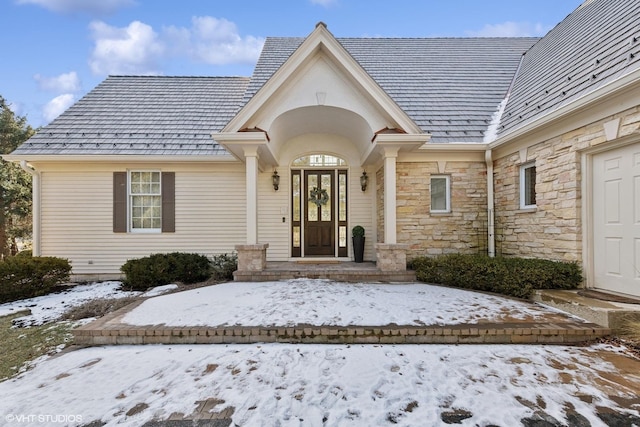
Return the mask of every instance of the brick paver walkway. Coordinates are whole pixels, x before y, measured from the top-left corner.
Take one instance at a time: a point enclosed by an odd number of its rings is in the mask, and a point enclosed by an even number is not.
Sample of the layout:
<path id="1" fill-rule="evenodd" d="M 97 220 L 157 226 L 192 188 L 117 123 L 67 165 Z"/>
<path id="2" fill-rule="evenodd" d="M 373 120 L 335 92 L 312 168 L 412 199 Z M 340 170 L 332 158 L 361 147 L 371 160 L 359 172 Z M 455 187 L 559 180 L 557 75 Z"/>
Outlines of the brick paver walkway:
<path id="1" fill-rule="evenodd" d="M 252 326 L 215 327 L 204 326 L 169 327 L 162 325 L 139 326 L 122 323 L 123 316 L 143 301 L 140 301 L 73 331 L 76 345 L 140 344 L 219 344 L 242 343 L 323 343 L 338 344 L 342 343 L 381 344 L 561 344 L 578 344 L 611 334 L 611 330 L 592 323 L 585 322 L 551 312 L 547 321 L 516 322 L 413 326 L 397 325 L 373 326 L 327 326 L 297 325 L 293 327 L 265 326 L 260 327 Z"/>

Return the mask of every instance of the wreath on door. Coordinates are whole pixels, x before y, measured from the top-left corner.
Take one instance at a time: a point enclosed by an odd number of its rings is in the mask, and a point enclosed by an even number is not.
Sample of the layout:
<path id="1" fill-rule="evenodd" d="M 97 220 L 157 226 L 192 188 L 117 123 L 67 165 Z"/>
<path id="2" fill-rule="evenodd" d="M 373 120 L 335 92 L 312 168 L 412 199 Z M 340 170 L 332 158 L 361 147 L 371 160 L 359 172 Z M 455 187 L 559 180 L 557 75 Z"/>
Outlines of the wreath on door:
<path id="1" fill-rule="evenodd" d="M 329 199 L 329 195 L 325 189 L 321 189 L 317 187 L 313 187 L 310 193 L 309 201 L 315 204 L 319 207 L 326 205 Z"/>

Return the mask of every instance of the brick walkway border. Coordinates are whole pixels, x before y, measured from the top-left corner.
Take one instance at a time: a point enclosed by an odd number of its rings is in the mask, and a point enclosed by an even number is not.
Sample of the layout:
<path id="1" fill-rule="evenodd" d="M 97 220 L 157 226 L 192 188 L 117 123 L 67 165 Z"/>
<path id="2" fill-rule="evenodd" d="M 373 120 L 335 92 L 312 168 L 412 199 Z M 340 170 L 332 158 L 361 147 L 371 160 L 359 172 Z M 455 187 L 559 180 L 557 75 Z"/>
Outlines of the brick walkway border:
<path id="1" fill-rule="evenodd" d="M 253 327 L 245 326 L 223 327 L 194 326 L 188 327 L 171 327 L 160 325 L 141 326 L 124 324 L 120 321 L 125 313 L 143 302 L 140 301 L 73 331 L 75 344 L 80 345 L 156 344 L 209 344 L 292 343 L 341 344 L 580 344 L 611 334 L 611 330 L 592 323 L 585 323 L 568 319 L 564 322 L 548 323 L 502 323 L 437 326 L 324 326 L 299 325 L 294 327 Z"/>

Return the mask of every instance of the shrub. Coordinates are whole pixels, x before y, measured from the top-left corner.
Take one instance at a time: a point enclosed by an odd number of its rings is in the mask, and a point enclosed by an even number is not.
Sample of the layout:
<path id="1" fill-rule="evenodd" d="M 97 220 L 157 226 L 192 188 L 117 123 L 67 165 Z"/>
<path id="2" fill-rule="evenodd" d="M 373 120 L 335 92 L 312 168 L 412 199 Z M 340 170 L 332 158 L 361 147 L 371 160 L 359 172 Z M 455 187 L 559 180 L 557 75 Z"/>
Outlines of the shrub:
<path id="1" fill-rule="evenodd" d="M 169 258 L 170 272 L 172 272 L 172 277 L 171 282 L 177 281 L 186 284 L 198 283 L 206 280 L 211 277 L 211 265 L 208 257 L 199 254 L 187 253 L 171 253 L 167 255 Z"/>
<path id="2" fill-rule="evenodd" d="M 410 264 L 415 271 L 419 281 L 457 287 L 497 293 L 522 298 L 530 297 L 534 289 L 575 289 L 582 283 L 582 274 L 578 264 L 536 259 L 490 257 L 478 255 L 451 254 L 433 258 L 423 257 L 412 260 Z"/>
<path id="3" fill-rule="evenodd" d="M 211 268 L 209 260 L 206 256 L 190 253 L 180 253 L 176 252 L 167 254 L 153 254 L 147 257 L 127 261 L 120 269 L 125 275 L 124 286 L 132 290 L 136 290 L 143 291 L 151 287 L 167 285 L 173 282 L 179 282 L 187 284 L 195 283 L 206 280 L 211 276 Z"/>
<path id="4" fill-rule="evenodd" d="M 352 237 L 364 237 L 365 233 L 365 228 L 359 225 L 357 225 L 352 228 Z"/>
<path id="5" fill-rule="evenodd" d="M 234 253 L 230 254 L 224 254 L 213 256 L 211 263 L 212 268 L 213 278 L 220 281 L 229 280 L 233 280 L 233 272 L 237 270 L 238 261 L 237 258 L 237 254 Z"/>
<path id="6" fill-rule="evenodd" d="M 37 257 L 17 256 L 8 258 L 0 263 L 0 303 L 12 301 L 44 295 L 50 293 L 54 287 L 69 280 L 71 270 L 71 266 L 68 260 L 54 257 Z"/>

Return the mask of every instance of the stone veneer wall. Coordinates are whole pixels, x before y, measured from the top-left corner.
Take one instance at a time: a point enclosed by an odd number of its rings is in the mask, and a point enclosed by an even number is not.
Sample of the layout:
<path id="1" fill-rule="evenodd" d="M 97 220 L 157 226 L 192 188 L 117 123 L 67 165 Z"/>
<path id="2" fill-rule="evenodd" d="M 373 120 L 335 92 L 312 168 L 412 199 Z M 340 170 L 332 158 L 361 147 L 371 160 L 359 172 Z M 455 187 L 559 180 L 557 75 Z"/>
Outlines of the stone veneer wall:
<path id="1" fill-rule="evenodd" d="M 407 260 L 420 256 L 453 253 L 486 253 L 487 218 L 486 169 L 484 162 L 447 162 L 443 173 L 439 173 L 437 162 L 397 162 L 397 242 L 408 244 Z M 430 177 L 433 173 L 451 176 L 451 212 L 443 214 L 430 214 Z"/>
<path id="2" fill-rule="evenodd" d="M 518 151 L 498 159 L 494 159 L 496 246 L 498 253 L 509 256 L 533 257 L 567 261 L 582 261 L 582 223 L 581 212 L 582 204 L 581 184 L 582 176 L 580 151 L 606 142 L 603 123 L 620 117 L 619 138 L 640 130 L 640 106 L 619 114 L 577 129 L 528 148 L 526 154 L 526 161 L 523 162 Z M 520 165 L 534 160 L 536 164 L 536 209 L 521 210 L 519 206 L 519 173 Z"/>

